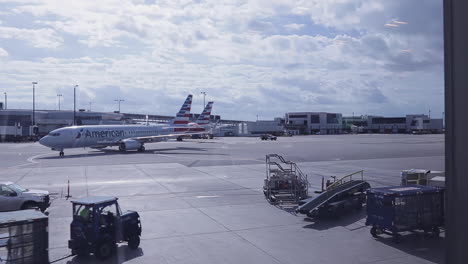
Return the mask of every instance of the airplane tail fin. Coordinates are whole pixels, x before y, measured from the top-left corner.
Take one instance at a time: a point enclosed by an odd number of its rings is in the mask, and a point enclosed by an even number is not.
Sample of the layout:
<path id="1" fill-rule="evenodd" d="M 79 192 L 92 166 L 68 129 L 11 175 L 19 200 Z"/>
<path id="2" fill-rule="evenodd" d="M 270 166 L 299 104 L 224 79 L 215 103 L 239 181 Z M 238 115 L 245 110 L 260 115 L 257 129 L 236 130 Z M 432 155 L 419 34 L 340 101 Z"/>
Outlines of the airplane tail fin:
<path id="1" fill-rule="evenodd" d="M 177 125 L 186 125 L 189 123 L 190 113 L 192 101 L 192 96 L 193 95 L 189 94 L 186 99 L 179 112 L 177 113 L 175 118 L 172 122 L 172 124 Z"/>
<path id="2" fill-rule="evenodd" d="M 196 124 L 201 125 L 205 125 L 209 124 L 211 113 L 214 102 L 210 101 L 212 102 L 208 102 L 208 103 L 203 111 L 199 116 L 196 121 Z"/>

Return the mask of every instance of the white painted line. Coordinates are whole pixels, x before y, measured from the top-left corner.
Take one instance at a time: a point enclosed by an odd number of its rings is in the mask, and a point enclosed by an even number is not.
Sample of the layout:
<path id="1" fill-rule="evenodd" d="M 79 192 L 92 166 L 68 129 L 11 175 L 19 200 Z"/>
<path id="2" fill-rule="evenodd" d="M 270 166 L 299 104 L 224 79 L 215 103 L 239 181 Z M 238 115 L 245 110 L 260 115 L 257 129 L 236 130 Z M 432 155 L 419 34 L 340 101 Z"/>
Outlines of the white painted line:
<path id="1" fill-rule="evenodd" d="M 196 196 L 196 198 L 216 198 L 220 196 L 218 196 Z"/>
<path id="2" fill-rule="evenodd" d="M 78 187 L 91 186 L 99 186 L 102 188 L 106 187 L 108 185 L 130 185 L 136 183 L 136 184 L 141 183 L 143 184 L 148 183 L 154 183 L 154 180 L 150 179 L 141 179 L 137 180 L 134 179 L 130 180 L 124 180 L 102 181 L 89 182 L 81 181 L 70 181 L 70 188 Z M 61 183 L 45 184 L 38 184 L 34 185 L 36 189 L 37 188 L 41 188 L 62 187 L 67 187 L 68 183 L 64 180 L 65 181 Z M 135 186 L 131 186 L 132 188 Z"/>
<path id="3" fill-rule="evenodd" d="M 41 154 L 33 156 L 27 159 L 27 161 L 28 163 L 17 165 L 9 167 L 10 168 L 19 168 L 25 166 L 31 165 L 39 163 L 40 162 L 35 161 L 35 159 L 43 156 L 52 155 L 52 153 L 44 153 L 46 154 Z"/>

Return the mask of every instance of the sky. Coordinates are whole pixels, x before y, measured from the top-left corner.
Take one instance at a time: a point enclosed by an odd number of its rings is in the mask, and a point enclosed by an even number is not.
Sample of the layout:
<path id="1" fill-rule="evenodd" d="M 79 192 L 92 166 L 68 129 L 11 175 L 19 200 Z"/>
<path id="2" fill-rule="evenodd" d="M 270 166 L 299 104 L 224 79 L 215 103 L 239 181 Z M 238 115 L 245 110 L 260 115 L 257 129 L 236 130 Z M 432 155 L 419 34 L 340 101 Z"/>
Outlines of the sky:
<path id="1" fill-rule="evenodd" d="M 434 117 L 441 117 L 444 110 L 443 35 L 442 0 L 254 0 L 208 0 L 133 0 L 66 1 L 50 0 L 0 0 L 0 96 L 7 92 L 9 109 L 32 109 L 32 82 L 36 81 L 36 109 L 58 109 L 58 100 L 61 99 L 61 109 L 73 109 L 73 87 L 77 84 L 77 107 L 97 111 L 115 111 L 119 107 L 115 99 L 123 99 L 120 111 L 148 114 L 175 115 L 189 92 L 193 95 L 192 113 L 202 112 L 204 98 L 201 92 L 206 92 L 206 102 L 214 101 L 213 114 L 221 115 L 222 119 L 253 120 L 257 118 L 265 120 L 281 116 L 288 112 L 311 111 L 337 112 L 346 115 L 369 115 L 400 116 L 408 114 L 429 114 Z"/>

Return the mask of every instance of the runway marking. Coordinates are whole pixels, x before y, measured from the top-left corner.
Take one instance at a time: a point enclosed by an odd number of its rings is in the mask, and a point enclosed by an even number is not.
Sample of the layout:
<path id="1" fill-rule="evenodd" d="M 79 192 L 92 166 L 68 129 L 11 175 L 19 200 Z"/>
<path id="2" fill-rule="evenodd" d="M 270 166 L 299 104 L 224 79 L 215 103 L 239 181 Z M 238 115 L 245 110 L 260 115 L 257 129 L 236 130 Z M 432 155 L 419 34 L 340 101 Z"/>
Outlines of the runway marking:
<path id="1" fill-rule="evenodd" d="M 194 196 L 197 198 L 217 198 L 220 197 L 216 195 L 208 196 L 210 195 L 206 196 Z"/>
<path id="2" fill-rule="evenodd" d="M 37 164 L 40 162 L 35 161 L 35 159 L 44 156 L 51 155 L 51 153 L 42 153 L 44 154 L 39 154 L 31 157 L 27 159 L 27 161 L 28 163 L 17 165 L 9 167 L 7 168 L 19 168 L 25 166 Z"/>
<path id="3" fill-rule="evenodd" d="M 104 187 L 108 185 L 127 185 L 133 183 L 144 183 L 142 184 L 154 182 L 152 181 L 154 180 L 146 179 L 141 179 L 137 180 L 122 180 L 100 181 L 91 182 L 83 181 L 70 181 L 70 186 L 71 188 L 76 187 L 82 187 L 99 186 Z M 68 185 L 67 181 L 65 178 L 62 183 L 44 184 L 40 184 L 34 185 L 41 188 L 48 187 L 67 187 Z M 135 186 L 130 186 L 133 187 Z"/>

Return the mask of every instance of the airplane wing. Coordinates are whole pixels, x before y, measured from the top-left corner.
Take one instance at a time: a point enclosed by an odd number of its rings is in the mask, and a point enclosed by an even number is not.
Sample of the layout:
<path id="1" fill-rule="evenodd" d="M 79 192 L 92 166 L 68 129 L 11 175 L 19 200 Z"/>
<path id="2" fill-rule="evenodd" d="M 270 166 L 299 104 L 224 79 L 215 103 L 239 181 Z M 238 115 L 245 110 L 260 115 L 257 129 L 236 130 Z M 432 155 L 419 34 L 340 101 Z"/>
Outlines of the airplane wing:
<path id="1" fill-rule="evenodd" d="M 189 135 L 189 136 L 197 134 L 203 134 L 207 132 L 205 131 L 201 132 L 190 132 L 180 133 L 166 134 L 150 136 L 135 137 L 126 139 L 127 140 L 136 140 L 142 143 L 151 142 L 155 142 L 163 140 L 169 138 L 176 138 L 181 136 L 185 136 Z"/>

